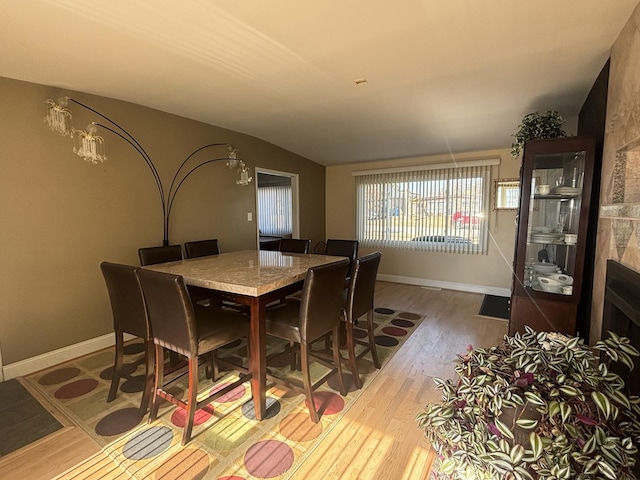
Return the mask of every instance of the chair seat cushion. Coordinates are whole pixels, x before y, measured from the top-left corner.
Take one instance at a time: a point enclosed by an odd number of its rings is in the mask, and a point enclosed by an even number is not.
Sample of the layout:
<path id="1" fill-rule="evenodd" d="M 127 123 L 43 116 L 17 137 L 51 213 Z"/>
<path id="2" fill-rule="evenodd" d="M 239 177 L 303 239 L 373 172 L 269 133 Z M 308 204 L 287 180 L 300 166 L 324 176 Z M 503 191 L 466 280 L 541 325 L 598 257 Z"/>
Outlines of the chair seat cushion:
<path id="1" fill-rule="evenodd" d="M 196 315 L 198 344 L 198 352 L 201 353 L 213 350 L 244 336 L 248 336 L 250 332 L 250 320 L 247 316 L 233 312 L 205 307 L 197 305 L 194 309 Z"/>
<path id="2" fill-rule="evenodd" d="M 300 301 L 287 298 L 285 302 L 277 305 L 271 306 L 266 310 L 265 325 L 265 329 L 267 334 L 275 336 L 296 342 L 300 342 L 300 327 L 299 323 Z"/>

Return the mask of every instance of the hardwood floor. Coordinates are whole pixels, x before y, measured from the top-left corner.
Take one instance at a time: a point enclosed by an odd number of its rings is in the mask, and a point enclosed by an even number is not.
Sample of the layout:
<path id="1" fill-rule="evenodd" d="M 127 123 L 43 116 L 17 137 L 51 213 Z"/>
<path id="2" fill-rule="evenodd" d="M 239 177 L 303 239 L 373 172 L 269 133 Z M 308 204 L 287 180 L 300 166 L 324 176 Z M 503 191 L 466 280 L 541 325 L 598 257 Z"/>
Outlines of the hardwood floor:
<path id="1" fill-rule="evenodd" d="M 290 477 L 294 479 L 345 479 L 370 480 L 377 479 L 410 480 L 427 478 L 433 457 L 422 432 L 417 426 L 415 416 L 428 402 L 440 400 L 439 390 L 435 389 L 432 378 L 452 376 L 456 354 L 465 351 L 468 344 L 486 346 L 498 343 L 507 331 L 507 321 L 476 316 L 484 295 L 446 290 L 438 291 L 415 286 L 378 282 L 376 289 L 376 305 L 426 315 L 425 319 L 407 341 L 381 371 L 310 456 Z M 127 474 L 98 449 L 95 443 L 75 427 L 66 427 L 62 431 L 0 459 L 0 478 L 7 480 L 49 480 L 66 471 L 59 479 L 127 479 Z"/>

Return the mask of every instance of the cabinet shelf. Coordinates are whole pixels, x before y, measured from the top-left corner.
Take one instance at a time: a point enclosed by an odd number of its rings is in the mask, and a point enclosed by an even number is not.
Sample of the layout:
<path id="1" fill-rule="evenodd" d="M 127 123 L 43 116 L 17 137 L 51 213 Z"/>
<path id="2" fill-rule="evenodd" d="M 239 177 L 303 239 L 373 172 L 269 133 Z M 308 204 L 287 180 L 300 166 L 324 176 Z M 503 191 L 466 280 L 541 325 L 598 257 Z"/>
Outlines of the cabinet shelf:
<path id="1" fill-rule="evenodd" d="M 539 200 L 561 200 L 559 201 L 581 198 L 581 195 L 570 195 L 552 194 L 548 194 L 544 195 L 540 194 L 534 194 L 534 199 Z"/>

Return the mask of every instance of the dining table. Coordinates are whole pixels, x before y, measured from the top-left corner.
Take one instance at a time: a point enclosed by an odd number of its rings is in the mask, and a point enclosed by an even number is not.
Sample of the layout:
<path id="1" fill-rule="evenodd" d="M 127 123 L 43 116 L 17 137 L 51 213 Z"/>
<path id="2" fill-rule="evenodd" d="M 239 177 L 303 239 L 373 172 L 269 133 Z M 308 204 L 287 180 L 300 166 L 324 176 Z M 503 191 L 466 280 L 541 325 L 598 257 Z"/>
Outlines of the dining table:
<path id="1" fill-rule="evenodd" d="M 190 285 L 210 289 L 222 298 L 248 307 L 251 325 L 249 342 L 251 382 L 251 389 L 256 419 L 262 420 L 266 412 L 266 342 L 265 317 L 266 305 L 302 289 L 303 283 L 309 268 L 341 261 L 345 257 L 314 254 L 299 254 L 261 250 L 243 250 L 233 252 L 144 266 L 145 269 L 182 276 L 186 285 Z"/>

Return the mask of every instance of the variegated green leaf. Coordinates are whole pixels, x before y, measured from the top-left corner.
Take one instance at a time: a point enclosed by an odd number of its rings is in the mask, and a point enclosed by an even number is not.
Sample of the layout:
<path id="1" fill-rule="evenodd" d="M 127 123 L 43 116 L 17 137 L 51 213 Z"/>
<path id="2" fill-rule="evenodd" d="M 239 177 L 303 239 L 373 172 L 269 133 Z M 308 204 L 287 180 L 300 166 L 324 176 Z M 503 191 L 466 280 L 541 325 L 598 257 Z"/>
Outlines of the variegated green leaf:
<path id="1" fill-rule="evenodd" d="M 568 419 L 572 412 L 572 408 L 571 407 L 568 403 L 564 402 L 560 402 L 559 404 L 561 417 L 563 422 L 567 422 Z"/>
<path id="2" fill-rule="evenodd" d="M 516 423 L 519 427 L 524 429 L 527 430 L 532 430 L 536 428 L 539 422 L 539 420 L 533 419 L 520 419 L 516 421 Z"/>
<path id="3" fill-rule="evenodd" d="M 617 403 L 622 405 L 628 409 L 631 409 L 631 404 L 628 397 L 622 392 L 618 390 L 614 389 L 610 392 L 609 393 L 609 397 Z"/>
<path id="4" fill-rule="evenodd" d="M 640 353 L 636 348 L 629 344 L 620 344 L 619 346 L 620 350 L 621 350 L 629 355 L 636 357 L 635 356 L 640 356 Z"/>
<path id="5" fill-rule="evenodd" d="M 442 462 L 439 467 L 439 470 L 443 473 L 444 473 L 448 475 L 452 475 L 456 467 L 456 462 L 454 458 L 449 457 L 443 461 Z"/>
<path id="6" fill-rule="evenodd" d="M 597 463 L 598 471 L 601 473 L 607 478 L 614 480 L 616 479 L 616 473 L 614 469 L 607 463 L 602 461 Z"/>
<path id="7" fill-rule="evenodd" d="M 546 403 L 540 396 L 535 393 L 530 391 L 526 391 L 524 394 L 525 398 L 531 403 L 535 405 L 542 406 L 546 404 Z"/>
<path id="8" fill-rule="evenodd" d="M 498 429 L 504 436 L 509 438 L 513 440 L 514 436 L 512 432 L 507 425 L 498 419 L 496 418 L 494 421 L 495 425 Z"/>
<path id="9" fill-rule="evenodd" d="M 543 450 L 543 442 L 540 436 L 537 433 L 533 432 L 529 434 L 529 440 L 530 442 L 533 460 L 537 460 L 542 454 Z"/>
<path id="10" fill-rule="evenodd" d="M 525 453 L 525 449 L 522 445 L 516 444 L 511 450 L 509 455 L 513 464 L 515 465 L 519 463 L 522 459 Z"/>
<path id="11" fill-rule="evenodd" d="M 559 390 L 565 395 L 570 396 L 575 397 L 573 396 L 578 396 L 580 393 L 577 389 L 569 385 L 564 385 L 559 388 Z"/>
<path id="12" fill-rule="evenodd" d="M 607 419 L 611 417 L 612 411 L 612 407 L 610 402 L 606 395 L 600 392 L 595 391 L 590 394 L 595 403 L 598 408 Z"/>

